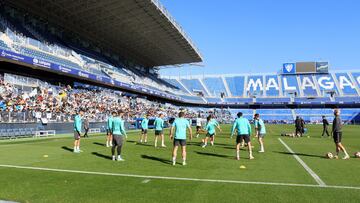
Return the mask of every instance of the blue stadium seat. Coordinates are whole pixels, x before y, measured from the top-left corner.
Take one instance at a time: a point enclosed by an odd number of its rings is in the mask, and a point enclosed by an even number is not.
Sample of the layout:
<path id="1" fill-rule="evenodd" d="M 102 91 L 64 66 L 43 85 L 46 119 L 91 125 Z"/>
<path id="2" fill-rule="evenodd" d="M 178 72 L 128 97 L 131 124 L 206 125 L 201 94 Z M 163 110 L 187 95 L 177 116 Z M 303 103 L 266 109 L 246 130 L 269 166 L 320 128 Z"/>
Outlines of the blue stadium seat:
<path id="1" fill-rule="evenodd" d="M 182 98 L 187 101 L 201 103 L 205 103 L 203 99 L 201 97 L 195 96 L 182 95 L 181 98 Z"/>
<path id="2" fill-rule="evenodd" d="M 265 88 L 266 96 L 271 96 L 275 97 L 280 95 L 280 84 L 278 80 L 278 76 L 276 75 L 267 75 L 265 78 L 266 82 L 265 84 Z"/>
<path id="3" fill-rule="evenodd" d="M 253 101 L 253 99 L 251 98 L 226 98 L 224 99 L 226 103 L 252 103 Z"/>
<path id="4" fill-rule="evenodd" d="M 335 101 L 337 102 L 346 103 L 360 103 L 360 97 L 358 96 L 352 96 L 354 97 L 346 96 L 348 97 L 344 96 L 346 97 L 335 97 Z"/>
<path id="5" fill-rule="evenodd" d="M 206 99 L 208 103 L 223 103 L 221 99 L 222 98 L 213 98 L 207 97 L 204 99 Z"/>
<path id="6" fill-rule="evenodd" d="M 9 45 L 6 45 L 4 41 L 0 40 L 0 48 L 2 49 L 9 50 L 11 49 L 7 46 Z"/>
<path id="7" fill-rule="evenodd" d="M 208 78 L 204 78 L 203 81 L 209 91 L 212 96 L 219 97 L 221 96 L 221 93 L 225 93 L 227 96 L 226 91 L 222 78 L 218 77 L 206 77 Z"/>
<path id="8" fill-rule="evenodd" d="M 300 75 L 301 86 L 300 86 L 303 91 L 305 97 L 306 96 L 320 96 L 317 94 L 316 81 L 314 81 L 312 75 Z"/>
<path id="9" fill-rule="evenodd" d="M 285 97 L 281 98 L 256 98 L 256 103 L 269 104 L 275 104 L 290 103 L 291 101 L 289 97 Z"/>
<path id="10" fill-rule="evenodd" d="M 236 76 L 234 77 L 226 77 L 225 79 L 228 86 L 233 97 L 234 96 L 243 96 L 244 90 L 244 83 L 245 79 L 244 76 Z"/>
<path id="11" fill-rule="evenodd" d="M 319 86 L 320 91 L 322 96 L 326 96 L 327 95 L 326 92 L 332 91 L 336 93 L 337 95 L 339 92 L 337 86 L 336 86 L 333 78 L 331 74 L 322 74 L 320 75 L 316 75 L 317 82 Z"/>
<path id="12" fill-rule="evenodd" d="M 205 96 L 209 96 L 202 85 L 198 79 L 181 79 L 182 84 L 184 84 L 189 91 L 191 91 L 196 94 L 197 92 L 201 91 Z"/>
<path id="13" fill-rule="evenodd" d="M 257 108 L 256 113 L 258 113 L 262 115 L 266 114 L 269 115 L 283 115 L 281 114 L 291 115 L 292 113 L 290 109 L 258 109 Z"/>
<path id="14" fill-rule="evenodd" d="M 292 75 L 287 75 L 282 77 L 282 83 L 283 95 L 288 95 L 288 93 L 294 93 L 296 92 L 298 96 L 299 94 L 299 85 L 296 76 Z"/>
<path id="15" fill-rule="evenodd" d="M 248 76 L 248 80 L 246 86 L 246 95 L 253 95 L 257 96 L 259 95 L 263 95 L 263 90 L 264 92 L 263 86 L 264 88 L 263 80 L 263 76 Z"/>
<path id="16" fill-rule="evenodd" d="M 179 89 L 186 93 L 190 93 L 175 79 L 166 79 L 164 78 L 165 81 L 175 86 Z"/>
<path id="17" fill-rule="evenodd" d="M 352 72 L 351 74 L 354 79 L 356 82 L 359 88 L 360 88 L 360 72 Z"/>
<path id="18" fill-rule="evenodd" d="M 299 97 L 294 99 L 294 102 L 304 104 L 319 104 L 328 102 L 332 101 L 330 99 L 330 97 L 324 97 L 308 98 L 301 98 Z"/>
<path id="19" fill-rule="evenodd" d="M 82 70 L 82 68 L 80 66 L 80 65 L 65 59 L 57 57 L 53 55 L 49 54 L 25 47 L 22 47 L 21 50 L 22 53 L 29 56 L 47 61 L 60 65 L 70 68 L 79 69 L 77 70 Z"/>
<path id="20" fill-rule="evenodd" d="M 358 95 L 357 91 L 356 90 L 356 85 L 358 84 L 354 84 L 347 73 L 336 73 L 335 75 L 337 79 L 339 86 L 339 87 L 342 91 L 344 95 Z"/>

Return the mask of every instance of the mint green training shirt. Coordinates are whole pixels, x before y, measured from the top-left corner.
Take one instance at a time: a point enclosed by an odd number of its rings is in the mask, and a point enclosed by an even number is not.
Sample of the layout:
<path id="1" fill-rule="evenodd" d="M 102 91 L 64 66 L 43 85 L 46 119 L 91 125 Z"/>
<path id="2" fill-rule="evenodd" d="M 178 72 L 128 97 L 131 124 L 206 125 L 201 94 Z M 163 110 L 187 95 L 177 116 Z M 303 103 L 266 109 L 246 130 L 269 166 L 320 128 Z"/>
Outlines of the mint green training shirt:
<path id="1" fill-rule="evenodd" d="M 156 118 L 154 123 L 155 127 L 155 130 L 159 131 L 163 130 L 164 126 L 164 120 L 160 118 Z"/>
<path id="2" fill-rule="evenodd" d="M 148 124 L 149 120 L 147 118 L 143 118 L 142 123 L 141 121 L 141 125 L 142 129 L 148 129 Z"/>
<path id="3" fill-rule="evenodd" d="M 107 129 L 110 130 L 112 129 L 113 120 L 113 116 L 109 116 L 107 120 Z"/>
<path id="4" fill-rule="evenodd" d="M 186 131 L 190 126 L 189 121 L 187 119 L 183 118 L 176 118 L 172 125 L 174 128 L 175 126 L 175 133 L 174 138 L 176 139 L 180 139 L 185 140 L 186 138 Z"/>
<path id="5" fill-rule="evenodd" d="M 217 125 L 217 123 L 211 120 L 212 121 L 209 121 L 206 125 L 204 129 L 209 133 L 207 134 L 213 135 L 211 134 L 215 134 L 215 129 Z"/>
<path id="6" fill-rule="evenodd" d="M 255 118 L 254 123 L 255 128 L 258 128 L 258 130 L 260 133 L 261 134 L 266 134 L 266 130 L 265 125 L 262 119 L 256 120 Z"/>
<path id="7" fill-rule="evenodd" d="M 76 131 L 81 132 L 82 126 L 82 122 L 81 117 L 80 115 L 76 115 L 74 119 L 74 131 Z"/>
<path id="8" fill-rule="evenodd" d="M 249 122 L 246 118 L 240 117 L 241 118 L 237 118 L 234 123 L 232 128 L 231 135 L 233 135 L 235 130 L 236 128 L 237 130 L 237 134 L 240 135 L 250 135 L 252 130 Z"/>
<path id="9" fill-rule="evenodd" d="M 126 135 L 126 133 L 124 125 L 124 121 L 119 117 L 115 117 L 114 119 L 113 117 L 112 130 L 112 134 L 114 135 L 118 135 L 122 136 Z"/>

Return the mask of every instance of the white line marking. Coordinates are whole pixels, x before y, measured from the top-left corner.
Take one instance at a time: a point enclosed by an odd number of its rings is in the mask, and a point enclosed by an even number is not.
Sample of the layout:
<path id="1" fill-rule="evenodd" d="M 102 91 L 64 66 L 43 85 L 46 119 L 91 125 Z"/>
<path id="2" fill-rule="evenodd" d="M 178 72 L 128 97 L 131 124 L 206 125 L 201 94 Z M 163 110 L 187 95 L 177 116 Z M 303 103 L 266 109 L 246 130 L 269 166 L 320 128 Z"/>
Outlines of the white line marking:
<path id="1" fill-rule="evenodd" d="M 314 179 L 319 185 L 320 186 L 326 186 L 326 185 L 314 171 L 299 157 L 281 138 L 278 138 L 279 140 L 285 147 L 294 157 L 303 167 Z"/>
<path id="2" fill-rule="evenodd" d="M 191 178 L 172 177 L 160 176 L 151 176 L 131 174 L 110 173 L 102 172 L 81 171 L 77 170 L 55 169 L 51 168 L 31 167 L 26 166 L 6 165 L 0 165 L 0 167 L 7 168 L 25 169 L 32 170 L 48 171 L 55 172 L 61 172 L 70 173 L 85 174 L 96 175 L 111 176 L 128 177 L 139 178 L 154 179 L 169 180 L 190 181 L 201 182 L 222 183 L 245 184 L 260 185 L 283 186 L 301 187 L 324 188 L 347 189 L 360 190 L 360 187 L 348 186 L 335 186 L 325 185 L 323 186 L 311 184 L 305 184 L 287 183 L 265 182 L 244 181 L 232 180 L 207 179 Z"/>
<path id="3" fill-rule="evenodd" d="M 148 179 L 146 179 L 141 182 L 145 184 L 150 182 L 152 180 Z"/>

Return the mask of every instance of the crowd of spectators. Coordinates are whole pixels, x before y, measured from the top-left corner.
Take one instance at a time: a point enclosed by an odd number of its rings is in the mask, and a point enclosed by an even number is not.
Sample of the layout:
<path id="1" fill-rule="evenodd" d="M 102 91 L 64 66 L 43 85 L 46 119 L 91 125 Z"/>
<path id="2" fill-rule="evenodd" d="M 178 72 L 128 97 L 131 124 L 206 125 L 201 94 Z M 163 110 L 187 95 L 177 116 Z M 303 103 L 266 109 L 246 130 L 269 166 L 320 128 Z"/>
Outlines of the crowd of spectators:
<path id="1" fill-rule="evenodd" d="M 0 77 L 0 122 L 35 122 L 44 119 L 50 122 L 71 122 L 77 111 L 81 109 L 85 111 L 85 115 L 90 122 L 100 122 L 105 121 L 111 112 L 121 110 L 125 112 L 124 118 L 128 121 L 132 121 L 142 117 L 146 114 L 150 117 L 155 117 L 161 112 L 165 114 L 168 118 L 177 116 L 177 113 L 181 110 L 185 111 L 188 118 L 195 118 L 199 115 L 204 118 L 210 113 L 220 120 L 225 120 L 231 117 L 230 113 L 225 110 L 209 110 L 185 108 L 178 107 L 170 104 L 166 104 L 155 102 L 142 98 L 124 96 L 123 92 L 100 88 L 75 88 L 68 85 L 56 86 L 45 83 L 42 86 L 32 87 L 26 91 L 16 85 L 10 84 L 5 82 L 3 77 Z"/>

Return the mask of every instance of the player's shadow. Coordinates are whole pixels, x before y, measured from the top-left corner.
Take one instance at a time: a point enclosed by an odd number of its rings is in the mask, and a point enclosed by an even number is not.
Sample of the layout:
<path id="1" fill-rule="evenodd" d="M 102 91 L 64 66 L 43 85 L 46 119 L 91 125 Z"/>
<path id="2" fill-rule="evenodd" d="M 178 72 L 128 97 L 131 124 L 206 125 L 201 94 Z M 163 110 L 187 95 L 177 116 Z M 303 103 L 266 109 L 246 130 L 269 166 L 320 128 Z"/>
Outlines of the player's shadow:
<path id="1" fill-rule="evenodd" d="M 233 146 L 232 147 L 228 146 L 227 146 L 217 146 L 221 148 L 234 150 L 237 148 Z M 217 145 L 216 143 L 215 146 Z"/>
<path id="2" fill-rule="evenodd" d="M 145 143 L 133 142 L 138 144 L 135 145 L 137 145 L 149 147 L 155 146 L 150 144 Z"/>
<path id="3" fill-rule="evenodd" d="M 110 160 L 112 160 L 112 157 L 107 155 L 101 154 L 97 152 L 92 152 L 92 154 L 98 157 Z"/>
<path id="4" fill-rule="evenodd" d="M 190 146 L 201 146 L 201 142 L 187 142 L 186 144 Z"/>
<path id="5" fill-rule="evenodd" d="M 231 158 L 232 160 L 233 156 L 231 156 L 225 155 L 212 153 L 206 152 L 202 152 L 196 151 L 194 152 L 200 155 L 209 156 L 223 158 Z"/>
<path id="6" fill-rule="evenodd" d="M 169 164 L 173 163 L 169 160 L 157 157 L 146 155 L 141 155 L 141 158 L 146 159 L 152 160 L 155 161 L 161 162 L 165 164 Z"/>
<path id="7" fill-rule="evenodd" d="M 273 151 L 276 153 L 288 155 L 295 155 L 307 157 L 313 157 L 320 158 L 324 158 L 324 156 L 309 154 L 299 153 L 295 153 L 285 152 Z"/>
<path id="8" fill-rule="evenodd" d="M 105 146 L 107 146 L 105 144 L 97 142 L 93 142 L 94 145 Z"/>
<path id="9" fill-rule="evenodd" d="M 66 146 L 65 146 L 60 147 L 64 150 L 71 152 L 73 152 L 73 149 L 70 148 Z"/>
<path id="10" fill-rule="evenodd" d="M 234 145 L 227 144 L 219 143 L 217 143 L 215 142 L 215 145 L 220 146 L 229 147 Z"/>
<path id="11" fill-rule="evenodd" d="M 125 142 L 132 143 L 137 143 L 137 141 L 129 140 L 128 140 Z"/>

